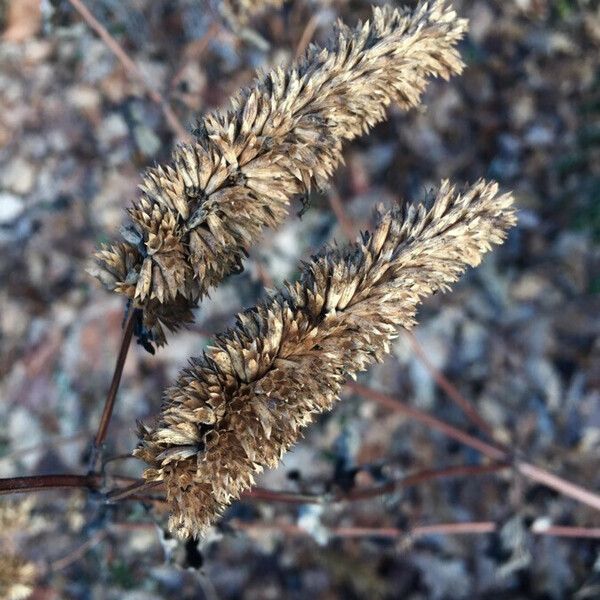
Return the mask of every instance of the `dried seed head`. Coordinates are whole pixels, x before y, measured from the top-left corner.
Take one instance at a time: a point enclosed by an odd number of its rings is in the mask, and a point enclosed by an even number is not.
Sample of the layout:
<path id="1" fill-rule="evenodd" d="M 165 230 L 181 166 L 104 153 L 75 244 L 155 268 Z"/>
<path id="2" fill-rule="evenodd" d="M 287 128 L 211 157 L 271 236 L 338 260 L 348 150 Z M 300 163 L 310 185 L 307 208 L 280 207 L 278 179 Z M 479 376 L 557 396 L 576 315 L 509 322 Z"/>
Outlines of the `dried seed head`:
<path id="1" fill-rule="evenodd" d="M 236 326 L 218 337 L 214 346 L 181 373 L 175 385 L 166 393 L 158 423 L 153 428 L 141 427 L 141 442 L 135 454 L 150 465 L 143 476 L 150 481 L 164 481 L 172 511 L 169 527 L 180 536 L 201 535 L 231 501 L 254 483 L 254 475 L 266 467 L 274 467 L 287 449 L 298 440 L 301 428 L 311 422 L 315 414 L 331 409 L 345 380 L 383 358 L 399 329 L 414 326 L 417 307 L 422 298 L 450 286 L 469 265 L 476 266 L 492 244 L 500 244 L 515 221 L 511 195 L 498 196 L 496 184 L 481 181 L 461 194 L 444 181 L 430 206 L 414 205 L 382 212 L 373 234 L 364 234 L 359 242 L 343 248 L 325 249 L 304 266 L 299 282 L 286 285 L 263 303 L 239 315 Z"/>
<path id="2" fill-rule="evenodd" d="M 310 46 L 304 58 L 286 69 L 279 67 L 261 76 L 232 100 L 230 110 L 208 114 L 197 126 L 195 143 L 180 146 L 174 151 L 172 166 L 148 170 L 141 186 L 143 194 L 130 211 L 132 226 L 125 231 L 126 241 L 105 247 L 96 254 L 93 274 L 110 289 L 131 299 L 137 308 L 143 308 L 146 327 L 157 327 L 170 317 L 170 309 L 174 301 L 188 310 L 177 310 L 190 320 L 190 311 L 206 291 L 238 268 L 246 250 L 260 239 L 262 229 L 282 223 L 292 198 L 306 195 L 314 184 L 323 187 L 341 160 L 342 141 L 352 139 L 384 119 L 387 106 L 394 101 L 405 110 L 418 104 L 429 77 L 447 77 L 463 69 L 456 47 L 467 26 L 443 0 L 420 3 L 412 12 L 388 7 L 373 9 L 373 19 L 352 29 L 340 23 L 328 47 Z M 160 344 L 165 340 L 162 329 L 152 334 Z M 169 329 L 177 325 L 175 317 L 170 319 Z"/>

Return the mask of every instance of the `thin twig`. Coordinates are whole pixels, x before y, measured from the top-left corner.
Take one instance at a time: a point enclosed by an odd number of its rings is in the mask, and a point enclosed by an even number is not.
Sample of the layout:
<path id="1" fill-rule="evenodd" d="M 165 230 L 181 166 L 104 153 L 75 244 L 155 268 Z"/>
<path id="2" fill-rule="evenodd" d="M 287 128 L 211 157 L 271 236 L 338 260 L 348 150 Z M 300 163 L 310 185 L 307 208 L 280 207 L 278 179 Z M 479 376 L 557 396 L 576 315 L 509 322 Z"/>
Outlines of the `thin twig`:
<path id="1" fill-rule="evenodd" d="M 161 482 L 148 482 L 142 479 L 137 481 L 126 487 L 108 492 L 106 495 L 106 501 L 111 503 L 119 501 L 136 494 L 142 491 L 146 491 L 157 487 L 161 485 Z"/>
<path id="2" fill-rule="evenodd" d="M 108 531 L 104 530 L 98 530 L 94 535 L 74 549 L 62 558 L 53 561 L 49 566 L 49 570 L 52 572 L 57 572 L 71 565 L 81 558 L 91 549 L 100 543 L 104 539 L 108 536 Z"/>
<path id="3" fill-rule="evenodd" d="M 0 457 L 0 462 L 7 461 L 20 458 L 26 455 L 62 445 L 84 440 L 90 435 L 84 432 L 78 432 L 80 433 L 68 435 L 51 437 L 43 442 L 37 444 L 16 449 Z"/>
<path id="4" fill-rule="evenodd" d="M 91 470 L 95 470 L 98 458 L 99 451 L 106 438 L 108 427 L 110 422 L 126 359 L 133 335 L 136 315 L 136 309 L 130 309 L 124 328 L 123 335 L 110 387 L 105 402 L 103 411 L 97 431 L 94 439 L 92 451 L 90 459 L 90 466 Z"/>
<path id="5" fill-rule="evenodd" d="M 92 490 L 96 490 L 98 486 L 98 478 L 93 475 L 59 474 L 54 475 L 38 475 L 0 479 L 0 495 L 15 493 L 27 493 L 52 489 L 71 488 L 76 488 Z"/>
<path id="6" fill-rule="evenodd" d="M 600 511 L 600 495 L 568 481 L 541 468 L 525 462 L 517 461 L 515 465 L 517 470 L 531 480 L 535 481 L 559 492 L 564 495 L 569 497 Z"/>
<path id="7" fill-rule="evenodd" d="M 489 444 L 451 425 L 415 408 L 409 406 L 392 397 L 357 383 L 351 383 L 347 386 L 360 395 L 398 413 L 404 414 L 480 452 L 493 460 L 500 461 L 510 460 L 510 453 Z M 544 485 L 593 508 L 600 511 L 600 495 L 578 485 L 572 483 L 540 467 L 535 466 L 521 460 L 516 459 L 513 464 L 515 469 L 529 479 Z"/>
<path id="8" fill-rule="evenodd" d="M 353 223 L 346 213 L 342 202 L 337 191 L 332 186 L 329 191 L 328 198 L 330 206 L 336 217 L 345 236 L 350 240 L 354 239 L 355 235 L 354 227 Z"/>
<path id="9" fill-rule="evenodd" d="M 319 24 L 319 19 L 318 15 L 313 15 L 308 21 L 304 29 L 299 42 L 296 49 L 295 56 L 298 60 L 305 52 Z"/>
<path id="10" fill-rule="evenodd" d="M 394 527 L 362 527 L 358 526 L 334 527 L 327 530 L 330 536 L 336 538 L 367 538 L 412 539 L 434 535 L 477 535 L 494 533 L 500 529 L 499 525 L 493 521 L 441 523 L 417 526 L 407 530 Z M 289 523 L 275 523 L 271 524 L 258 522 L 249 523 L 237 520 L 231 522 L 234 529 L 244 531 L 248 533 L 270 531 L 296 536 L 310 536 L 311 532 L 297 525 Z M 562 527 L 539 528 L 533 527 L 529 531 L 535 535 L 543 535 L 568 538 L 600 538 L 600 528 Z"/>
<path id="11" fill-rule="evenodd" d="M 490 440 L 494 440 L 494 430 L 477 411 L 471 402 L 462 395 L 455 385 L 450 382 L 433 364 L 430 360 L 415 336 L 412 332 L 407 332 L 407 337 L 413 349 L 423 364 L 430 373 L 436 383 L 446 394 L 464 413 L 471 422 L 483 432 L 485 433 Z"/>
<path id="12" fill-rule="evenodd" d="M 532 533 L 539 535 L 543 535 L 570 538 L 583 538 L 600 539 L 600 527 L 590 528 L 565 526 L 539 525 L 534 523 L 531 528 Z"/>
<path id="13" fill-rule="evenodd" d="M 332 500 L 326 494 L 306 493 L 299 493 L 276 490 L 271 490 L 259 487 L 255 487 L 243 493 L 240 498 L 243 501 L 256 501 L 275 502 L 287 504 L 324 504 Z"/>
<path id="14" fill-rule="evenodd" d="M 346 386 L 356 393 L 385 407 L 396 412 L 406 415 L 416 420 L 433 429 L 440 431 L 449 437 L 466 445 L 480 452 L 489 458 L 496 461 L 505 461 L 507 458 L 507 453 L 503 450 L 481 440 L 427 413 L 403 403 L 392 397 L 357 383 L 351 382 Z"/>
<path id="15" fill-rule="evenodd" d="M 441 523 L 437 524 L 417 526 L 411 529 L 410 534 L 412 538 L 423 537 L 429 535 L 450 535 L 479 534 L 492 533 L 497 530 L 497 525 L 491 521 L 484 521 L 482 522 Z"/>
<path id="16" fill-rule="evenodd" d="M 241 499 L 300 504 L 321 504 L 363 500 L 391 493 L 398 489 L 413 486 L 430 481 L 472 475 L 483 475 L 506 469 L 509 464 L 495 464 L 486 465 L 462 465 L 432 470 L 424 470 L 380 486 L 356 489 L 349 492 L 340 492 L 333 494 L 321 494 L 299 493 L 266 489 L 258 487 L 244 493 Z M 98 489 L 100 478 L 95 475 L 81 475 L 57 474 L 4 479 L 0 479 L 0 494 L 27 492 L 64 488 Z M 147 499 L 153 501 L 163 501 L 160 497 L 144 495 L 138 492 L 146 492 L 161 486 L 161 482 L 147 482 L 141 479 L 114 475 L 113 479 L 130 484 L 124 487 L 106 492 L 106 500 L 111 503 L 128 499 Z"/>
<path id="17" fill-rule="evenodd" d="M 421 537 L 425 535 L 478 534 L 496 531 L 496 523 L 489 521 L 484 522 L 444 523 L 435 525 L 419 526 L 406 530 L 394 527 L 369 527 L 353 526 L 328 528 L 326 533 L 335 538 L 385 538 L 389 539 Z M 255 532 L 271 531 L 294 536 L 311 536 L 310 531 L 298 525 L 289 523 L 279 523 L 273 524 L 253 522 L 248 523 L 237 520 L 232 522 L 234 529 L 245 531 L 250 533 Z"/>
<path id="18" fill-rule="evenodd" d="M 438 469 L 424 470 L 407 476 L 401 479 L 384 484 L 380 486 L 375 486 L 368 488 L 358 488 L 346 493 L 341 493 L 336 497 L 336 501 L 355 501 L 393 493 L 399 489 L 403 489 L 416 486 L 420 484 L 435 480 L 450 479 L 466 476 L 470 476 L 485 475 L 507 469 L 510 465 L 507 463 L 493 463 L 486 465 L 462 465 Z"/>
<path id="19" fill-rule="evenodd" d="M 489 465 L 461 465 L 442 469 L 424 470 L 390 482 L 382 485 L 354 489 L 348 492 L 341 491 L 333 494 L 321 494 L 297 493 L 271 490 L 260 488 L 253 488 L 242 495 L 242 500 L 254 500 L 295 504 L 329 504 L 365 500 L 390 494 L 403 489 L 431 481 L 466 476 L 484 475 L 502 470 L 509 467 L 508 463 L 500 464 L 496 463 Z"/>
<path id="20" fill-rule="evenodd" d="M 275 284 L 273 279 L 263 263 L 256 255 L 252 257 L 256 271 L 257 276 L 260 281 L 264 287 L 270 289 L 274 288 Z"/>
<path id="21" fill-rule="evenodd" d="M 202 56 L 208 48 L 210 43 L 221 30 L 221 25 L 215 20 L 209 27 L 202 37 L 189 43 L 185 48 L 183 65 L 180 67 L 172 78 L 171 83 L 171 88 L 175 87 L 179 84 L 183 77 L 185 67 L 190 63 L 199 64 Z"/>
<path id="22" fill-rule="evenodd" d="M 128 55 L 115 39 L 95 17 L 81 0 L 69 0 L 70 3 L 86 22 L 99 36 L 118 59 L 129 74 L 134 77 L 142 84 L 148 95 L 155 103 L 161 107 L 166 120 L 174 134 L 182 141 L 188 141 L 192 138 L 181 123 L 168 103 L 162 95 L 150 82 L 134 61 Z"/>

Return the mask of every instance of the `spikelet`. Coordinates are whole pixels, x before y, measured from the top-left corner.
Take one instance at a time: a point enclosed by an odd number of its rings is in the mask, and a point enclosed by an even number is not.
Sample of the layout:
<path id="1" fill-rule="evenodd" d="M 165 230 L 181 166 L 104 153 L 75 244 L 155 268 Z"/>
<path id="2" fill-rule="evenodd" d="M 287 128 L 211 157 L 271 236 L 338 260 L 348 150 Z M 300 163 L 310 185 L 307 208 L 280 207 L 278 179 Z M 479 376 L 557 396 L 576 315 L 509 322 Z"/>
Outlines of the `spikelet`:
<path id="1" fill-rule="evenodd" d="M 352 29 L 339 22 L 330 44 L 323 49 L 312 44 L 303 59 L 286 69 L 279 67 L 259 77 L 252 86 L 240 92 L 232 101 L 230 110 L 205 115 L 195 131 L 196 143 L 181 145 L 174 151 L 172 165 L 149 170 L 143 178 L 141 197 L 129 212 L 132 224 L 125 231 L 125 241 L 103 247 L 95 256 L 96 266 L 90 271 L 111 290 L 126 296 L 137 308 L 143 308 L 144 324 L 158 346 L 165 342 L 161 323 L 171 329 L 192 319 L 191 310 L 210 287 L 217 286 L 226 275 L 239 269 L 247 249 L 258 241 L 264 228 L 280 225 L 294 196 L 306 198 L 313 185 L 324 186 L 341 160 L 342 142 L 352 139 L 384 119 L 387 106 L 393 102 L 405 110 L 418 104 L 429 78 L 460 73 L 463 66 L 456 47 L 467 26 L 443 0 L 421 3 L 412 11 L 374 7 L 372 20 Z M 177 305 L 176 318 L 170 312 L 171 305 Z"/>
<path id="2" fill-rule="evenodd" d="M 158 424 L 153 428 L 142 426 L 136 455 L 150 465 L 143 475 L 149 481 L 164 481 L 171 510 L 170 527 L 178 536 L 201 535 L 231 501 L 254 483 L 254 475 L 266 467 L 274 467 L 316 414 L 331 409 L 345 381 L 383 357 L 400 328 L 412 328 L 419 300 L 438 290 L 447 290 L 468 265 L 476 266 L 484 253 L 503 241 L 507 229 L 515 223 L 511 195 L 498 196 L 497 184 L 480 181 L 462 194 L 444 181 L 431 206 L 415 205 L 382 213 L 373 234 L 364 234 L 359 242 L 343 248 L 325 249 L 304 266 L 299 282 L 286 285 L 260 305 L 239 315 L 236 326 L 217 338 L 217 343 L 180 375 L 175 385 L 165 395 Z"/>
<path id="3" fill-rule="evenodd" d="M 36 568 L 34 564 L 26 561 L 16 555 L 4 551 L 0 557 L 0 597 L 4 600 L 24 600 L 32 594 L 36 576 Z"/>

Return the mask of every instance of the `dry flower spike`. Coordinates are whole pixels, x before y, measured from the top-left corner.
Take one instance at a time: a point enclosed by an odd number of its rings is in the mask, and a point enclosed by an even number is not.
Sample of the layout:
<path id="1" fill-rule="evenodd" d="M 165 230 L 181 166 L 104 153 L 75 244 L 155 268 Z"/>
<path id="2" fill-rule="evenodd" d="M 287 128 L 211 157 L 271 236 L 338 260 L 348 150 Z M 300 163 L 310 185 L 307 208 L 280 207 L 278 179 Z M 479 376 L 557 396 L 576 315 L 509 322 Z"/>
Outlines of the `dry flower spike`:
<path id="1" fill-rule="evenodd" d="M 346 380 L 383 357 L 400 328 L 412 328 L 418 304 L 426 296 L 449 287 L 469 265 L 476 266 L 492 244 L 500 244 L 515 221 L 511 195 L 498 196 L 497 184 L 480 181 L 462 194 L 445 181 L 429 207 L 422 204 L 380 213 L 376 229 L 353 245 L 325 249 L 304 266 L 298 283 L 287 285 L 254 308 L 239 315 L 236 326 L 217 338 L 216 344 L 181 373 L 175 385 L 166 394 L 157 426 L 140 428 L 141 443 L 135 454 L 150 465 L 144 475 L 147 481 L 163 481 L 171 508 L 170 528 L 179 536 L 202 535 L 229 503 L 254 483 L 254 476 L 265 467 L 273 467 L 317 414 L 331 408 Z"/>
<path id="2" fill-rule="evenodd" d="M 405 110 L 418 104 L 429 78 L 460 73 L 463 65 L 456 47 L 467 27 L 444 0 L 420 3 L 413 11 L 374 7 L 372 20 L 351 29 L 340 22 L 330 44 L 323 49 L 311 44 L 304 58 L 285 69 L 280 67 L 260 77 L 232 100 L 231 109 L 206 115 L 195 130 L 196 142 L 177 147 L 171 165 L 152 169 L 144 175 L 141 196 L 129 211 L 131 223 L 124 231 L 125 240 L 103 247 L 96 255 L 96 264 L 91 271 L 106 287 L 128 298 L 136 308 L 143 309 L 144 336 L 159 345 L 165 342 L 164 326 L 172 330 L 193 319 L 191 310 L 208 289 L 219 284 L 226 275 L 239 269 L 247 249 L 257 243 L 265 227 L 275 227 L 283 221 L 293 197 L 306 197 L 314 184 L 322 188 L 342 159 L 342 141 L 351 140 L 384 119 L 387 106 L 393 102 Z"/>

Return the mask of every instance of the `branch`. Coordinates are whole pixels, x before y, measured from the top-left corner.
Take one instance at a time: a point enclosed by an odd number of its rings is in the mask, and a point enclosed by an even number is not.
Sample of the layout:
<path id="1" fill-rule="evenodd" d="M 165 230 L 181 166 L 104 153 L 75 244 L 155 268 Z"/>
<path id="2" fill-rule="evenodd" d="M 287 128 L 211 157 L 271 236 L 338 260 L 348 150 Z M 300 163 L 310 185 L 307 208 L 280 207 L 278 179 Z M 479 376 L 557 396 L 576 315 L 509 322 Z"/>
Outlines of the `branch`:
<path id="1" fill-rule="evenodd" d="M 295 58 L 297 59 L 301 58 L 304 54 L 313 36 L 316 31 L 319 24 L 319 19 L 318 15 L 312 15 L 308 21 L 304 29 L 295 51 Z"/>
<path id="2" fill-rule="evenodd" d="M 111 503 L 126 499 L 132 496 L 137 496 L 139 492 L 144 492 L 159 486 L 161 482 L 148 482 L 143 479 L 136 481 L 127 487 L 110 491 L 106 495 L 106 501 Z"/>
<path id="3" fill-rule="evenodd" d="M 93 548 L 103 541 L 108 535 L 108 531 L 104 530 L 98 530 L 87 540 L 80 544 L 66 555 L 59 559 L 52 561 L 48 567 L 50 572 L 54 573 L 64 569 L 80 559 L 91 549 Z"/>
<path id="4" fill-rule="evenodd" d="M 105 402 L 103 411 L 97 431 L 94 439 L 93 446 L 90 458 L 90 471 L 94 471 L 97 465 L 99 451 L 106 438 L 109 424 L 111 419 L 117 394 L 119 387 L 126 359 L 131 342 L 134 330 L 137 309 L 131 308 L 126 321 L 120 348 L 115 367 L 110 387 Z"/>
<path id="5" fill-rule="evenodd" d="M 357 383 L 349 383 L 348 387 L 363 397 L 376 402 L 390 410 L 409 416 L 433 429 L 437 430 L 454 439 L 480 452 L 493 460 L 502 461 L 510 460 L 511 456 L 509 452 L 484 442 L 457 428 L 413 407 L 407 405 L 392 397 Z M 529 479 L 553 489 L 568 497 L 569 497 L 600 511 L 600 495 L 566 480 L 541 468 L 518 459 L 514 459 L 514 468 Z"/>
<path id="6" fill-rule="evenodd" d="M 115 39 L 97 19 L 93 15 L 85 5 L 82 0 L 68 0 L 74 8 L 86 22 L 92 30 L 93 29 L 121 63 L 127 72 L 141 83 L 146 91 L 151 100 L 161 107 L 166 120 L 174 134 L 182 141 L 190 141 L 190 135 L 183 126 L 161 93 L 149 82 L 147 78 L 136 64 L 128 55 Z"/>
<path id="7" fill-rule="evenodd" d="M 331 208 L 335 215 L 339 223 L 341 229 L 347 239 L 351 241 L 355 236 L 355 228 L 353 222 L 348 216 L 337 190 L 332 187 L 330 189 L 327 197 Z"/>
<path id="8" fill-rule="evenodd" d="M 481 416 L 470 401 L 461 394 L 457 387 L 446 378 L 441 371 L 438 370 L 429 359 L 413 332 L 408 331 L 407 336 L 412 348 L 431 375 L 436 383 L 445 393 L 464 413 L 471 422 L 483 432 L 485 433 L 490 440 L 494 440 L 494 432 L 492 428 Z"/>
<path id="9" fill-rule="evenodd" d="M 394 527 L 362 527 L 358 526 L 342 527 L 335 527 L 327 529 L 328 534 L 335 538 L 361 538 L 414 539 L 434 535 L 474 535 L 494 533 L 500 530 L 499 525 L 493 521 L 441 523 L 417 526 L 406 530 Z M 248 533 L 271 531 L 293 536 L 311 536 L 311 532 L 295 524 L 287 523 L 268 524 L 257 522 L 248 523 L 236 519 L 231 524 L 235 530 L 244 531 Z M 532 527 L 529 531 L 535 535 L 543 535 L 568 538 L 600 538 L 600 528 L 564 527 L 553 526 L 545 528 Z"/>
<path id="10" fill-rule="evenodd" d="M 497 447 L 483 441 L 427 413 L 403 403 L 396 399 L 360 384 L 353 382 L 349 382 L 346 386 L 357 394 L 363 397 L 376 402 L 390 410 L 406 415 L 418 421 L 431 428 L 439 431 L 451 438 L 478 451 L 489 458 L 496 461 L 505 461 L 508 456 L 507 452 Z"/>
<path id="11" fill-rule="evenodd" d="M 98 490 L 98 477 L 93 475 L 57 474 L 55 475 L 38 475 L 0 479 L 0 495 L 4 495 L 14 493 L 26 493 L 54 489 L 75 488 L 93 490 Z"/>
<path id="12" fill-rule="evenodd" d="M 600 495 L 568 481 L 543 469 L 526 462 L 517 461 L 516 468 L 519 472 L 531 480 L 535 481 L 560 493 L 600 511 Z"/>
<path id="13" fill-rule="evenodd" d="M 390 482 L 380 486 L 374 486 L 370 488 L 356 489 L 346 494 L 341 494 L 336 497 L 336 501 L 354 501 L 361 500 L 392 493 L 401 488 L 413 487 L 426 482 L 436 480 L 451 479 L 466 476 L 470 476 L 485 475 L 507 469 L 510 465 L 507 463 L 495 463 L 486 465 L 462 465 L 450 467 L 444 469 L 424 470 L 405 477 L 399 480 Z"/>
<path id="14" fill-rule="evenodd" d="M 257 488 L 252 489 L 244 493 L 240 499 L 245 500 L 252 500 L 287 503 L 292 504 L 327 504 L 359 501 L 390 494 L 398 490 L 418 485 L 429 481 L 453 478 L 471 475 L 483 475 L 499 471 L 508 468 L 509 464 L 476 465 L 462 465 L 439 469 L 421 471 L 397 480 L 392 481 L 382 485 L 369 487 L 357 488 L 347 492 L 342 491 L 334 494 L 323 494 L 295 493 Z"/>

